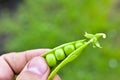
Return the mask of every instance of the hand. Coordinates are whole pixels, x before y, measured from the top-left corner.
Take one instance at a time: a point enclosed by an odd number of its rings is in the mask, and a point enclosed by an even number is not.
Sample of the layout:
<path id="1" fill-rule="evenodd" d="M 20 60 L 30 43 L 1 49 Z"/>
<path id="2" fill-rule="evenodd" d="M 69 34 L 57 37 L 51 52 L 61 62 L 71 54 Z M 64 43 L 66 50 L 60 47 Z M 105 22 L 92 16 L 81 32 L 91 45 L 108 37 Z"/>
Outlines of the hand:
<path id="1" fill-rule="evenodd" d="M 14 76 L 17 75 L 18 75 L 16 79 L 17 80 L 47 80 L 47 78 L 50 72 L 50 68 L 49 67 L 46 63 L 45 59 L 39 56 L 41 55 L 41 54 L 46 52 L 47 51 L 49 50 L 47 49 L 38 49 L 36 50 L 30 50 L 28 51 L 15 53 L 15 52 L 2 55 L 1 57 L 0 55 L 0 80 L 14 80 Z M 61 80 L 58 75 L 56 75 L 53 80 Z"/>

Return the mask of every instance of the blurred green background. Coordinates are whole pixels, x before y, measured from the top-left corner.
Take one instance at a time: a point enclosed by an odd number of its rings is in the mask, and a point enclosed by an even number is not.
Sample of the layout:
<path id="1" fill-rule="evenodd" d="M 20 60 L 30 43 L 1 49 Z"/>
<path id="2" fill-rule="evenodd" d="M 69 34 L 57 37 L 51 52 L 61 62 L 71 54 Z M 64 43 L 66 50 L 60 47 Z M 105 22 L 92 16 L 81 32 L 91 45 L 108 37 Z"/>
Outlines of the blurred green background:
<path id="1" fill-rule="evenodd" d="M 103 48 L 101 49 L 96 48 L 92 48 L 92 46 L 90 46 L 84 50 L 82 54 L 77 59 L 72 62 L 68 64 L 60 70 L 59 74 L 62 78 L 62 80 L 120 80 L 120 35 L 119 37 L 120 31 L 120 1 L 118 0 L 24 0 L 24 1 L 20 3 L 15 11 L 11 11 L 6 8 L 0 12 L 0 53 L 23 51 L 26 50 L 40 48 L 53 48 L 61 44 L 72 41 L 80 39 L 83 39 L 83 36 L 84 32 L 94 33 L 99 32 L 103 32 L 107 34 L 107 38 L 103 40 L 99 40 Z"/>

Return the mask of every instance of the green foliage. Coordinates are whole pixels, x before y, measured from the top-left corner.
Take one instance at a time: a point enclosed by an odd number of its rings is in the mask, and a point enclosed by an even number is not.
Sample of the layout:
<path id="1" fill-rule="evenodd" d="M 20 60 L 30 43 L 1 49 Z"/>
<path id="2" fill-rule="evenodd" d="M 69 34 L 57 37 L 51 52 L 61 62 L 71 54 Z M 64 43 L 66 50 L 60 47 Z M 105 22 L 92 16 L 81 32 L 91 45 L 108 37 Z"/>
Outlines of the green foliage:
<path id="1" fill-rule="evenodd" d="M 63 80 L 120 80 L 120 76 L 119 78 L 120 72 L 120 62 L 119 64 L 120 52 L 120 42 L 119 44 L 120 39 L 119 34 L 120 34 L 120 30 L 119 26 L 120 21 L 119 16 L 110 15 L 112 11 L 111 8 L 112 0 L 51 0 L 53 1 L 47 0 L 25 0 L 23 4 L 20 5 L 17 11 L 12 15 L 7 12 L 3 13 L 1 18 L 0 19 L 0 34 L 8 34 L 10 37 L 5 44 L 5 49 L 7 52 L 14 51 L 21 51 L 30 49 L 43 48 L 52 48 L 58 45 L 75 40 L 81 39 L 81 33 L 87 32 L 92 33 L 101 32 L 105 32 L 107 35 L 107 39 L 101 42 L 104 43 L 101 50 L 97 50 L 89 48 L 87 48 L 87 51 L 83 52 L 82 57 L 81 55 L 78 59 L 64 67 L 61 71 L 60 74 L 62 76 Z"/>

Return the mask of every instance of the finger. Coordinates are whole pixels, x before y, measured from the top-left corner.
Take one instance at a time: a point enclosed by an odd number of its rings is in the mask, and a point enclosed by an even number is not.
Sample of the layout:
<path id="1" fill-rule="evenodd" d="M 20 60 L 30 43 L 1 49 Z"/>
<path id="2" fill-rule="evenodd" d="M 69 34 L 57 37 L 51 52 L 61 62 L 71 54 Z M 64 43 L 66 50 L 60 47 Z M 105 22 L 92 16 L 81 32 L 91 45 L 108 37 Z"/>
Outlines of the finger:
<path id="1" fill-rule="evenodd" d="M 58 76 L 60 75 L 55 75 L 54 79 L 52 80 L 60 80 L 62 79 Z"/>
<path id="2" fill-rule="evenodd" d="M 23 52 L 15 53 L 11 53 L 3 55 L 0 57 L 0 80 L 12 80 L 12 79 L 14 76 L 14 74 L 19 74 L 24 67 L 28 61 L 29 61 L 34 57 L 41 55 L 41 54 L 46 52 L 47 51 L 49 50 L 47 49 L 38 49 L 36 50 L 32 50 Z M 4 75 L 3 73 L 4 71 Z"/>
<path id="3" fill-rule="evenodd" d="M 40 57 L 36 57 L 32 59 L 25 67 L 22 72 L 18 75 L 17 80 L 47 80 L 47 78 L 49 74 L 50 69 L 49 68 L 44 58 Z"/>
<path id="4" fill-rule="evenodd" d="M 12 74 L 14 74 L 11 68 L 5 60 L 1 57 L 0 58 L 0 80 L 13 80 L 14 75 Z"/>

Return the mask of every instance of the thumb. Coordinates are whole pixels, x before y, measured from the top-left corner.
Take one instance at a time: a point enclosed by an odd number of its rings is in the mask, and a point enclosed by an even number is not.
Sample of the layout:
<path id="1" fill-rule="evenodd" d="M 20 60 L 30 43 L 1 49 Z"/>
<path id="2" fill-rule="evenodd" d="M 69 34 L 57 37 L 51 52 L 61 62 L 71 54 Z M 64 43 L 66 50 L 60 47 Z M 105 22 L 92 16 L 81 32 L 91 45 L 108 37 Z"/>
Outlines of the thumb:
<path id="1" fill-rule="evenodd" d="M 46 60 L 45 62 L 44 58 L 40 57 L 36 57 L 34 58 L 27 64 L 23 70 L 18 76 L 16 80 L 47 80 L 47 78 L 49 74 L 50 70 L 47 64 L 46 65 Z"/>

